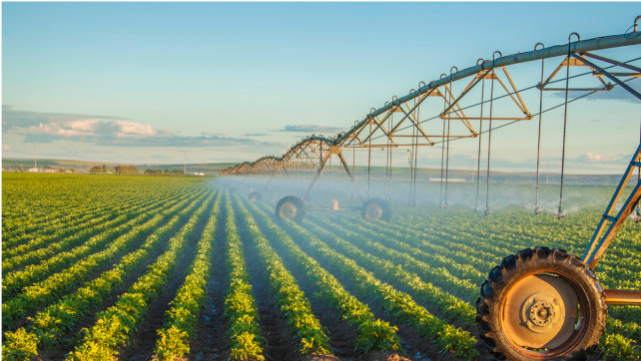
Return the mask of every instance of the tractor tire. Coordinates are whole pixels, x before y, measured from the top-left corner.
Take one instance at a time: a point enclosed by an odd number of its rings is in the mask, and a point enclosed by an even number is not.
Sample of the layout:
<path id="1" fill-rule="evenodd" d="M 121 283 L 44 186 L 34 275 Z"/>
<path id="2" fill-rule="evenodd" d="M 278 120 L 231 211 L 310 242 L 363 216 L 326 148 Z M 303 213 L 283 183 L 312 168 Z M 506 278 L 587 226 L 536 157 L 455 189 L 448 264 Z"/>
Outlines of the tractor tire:
<path id="1" fill-rule="evenodd" d="M 260 201 L 262 198 L 262 194 L 259 192 L 255 191 L 250 193 L 249 198 L 250 201 L 255 203 L 256 202 Z"/>
<path id="2" fill-rule="evenodd" d="M 296 221 L 301 221 L 304 217 L 304 205 L 302 200 L 297 197 L 293 196 L 286 196 L 279 201 L 275 209 L 276 217 L 280 219 L 288 219 Z"/>
<path id="3" fill-rule="evenodd" d="M 364 219 L 373 222 L 378 222 L 379 220 L 388 221 L 391 219 L 391 209 L 390 204 L 386 201 L 380 198 L 372 198 L 366 201 L 365 201 L 362 207 L 361 214 Z"/>
<path id="4" fill-rule="evenodd" d="M 560 249 L 552 249 L 545 247 L 538 247 L 531 249 L 525 249 L 503 259 L 500 265 L 490 271 L 488 280 L 483 283 L 476 303 L 478 328 L 480 332 L 481 343 L 499 360 L 527 361 L 542 360 L 556 361 L 585 360 L 589 354 L 594 352 L 605 329 L 605 320 L 607 316 L 607 307 L 605 303 L 605 295 L 597 277 L 581 259 Z"/>

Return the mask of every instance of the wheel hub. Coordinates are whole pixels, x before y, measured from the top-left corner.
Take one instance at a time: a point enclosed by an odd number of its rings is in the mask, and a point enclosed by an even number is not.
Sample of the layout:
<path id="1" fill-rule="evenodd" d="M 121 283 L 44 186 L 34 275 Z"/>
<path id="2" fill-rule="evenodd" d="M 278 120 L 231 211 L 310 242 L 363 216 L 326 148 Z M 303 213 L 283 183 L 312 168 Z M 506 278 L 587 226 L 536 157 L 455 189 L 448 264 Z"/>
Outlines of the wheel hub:
<path id="1" fill-rule="evenodd" d="M 527 276 L 516 282 L 506 295 L 502 318 L 505 334 L 514 343 L 521 347 L 536 349 L 548 349 L 557 348 L 570 339 L 575 329 L 578 311 L 578 297 L 572 285 L 562 277 L 548 274 L 536 274 Z"/>
<path id="2" fill-rule="evenodd" d="M 556 312 L 555 307 L 553 303 L 559 303 L 556 299 L 551 303 L 546 300 L 537 300 L 535 298 L 533 304 L 529 307 L 528 320 L 528 328 L 536 332 L 538 327 L 544 327 L 559 321 L 559 318 L 556 317 Z"/>
<path id="3" fill-rule="evenodd" d="M 366 219 L 370 221 L 378 221 L 382 216 L 383 215 L 383 211 L 381 207 L 375 204 L 372 204 L 367 207 L 365 214 Z"/>
<path id="4" fill-rule="evenodd" d="M 284 203 L 281 207 L 279 212 L 282 218 L 287 219 L 291 219 L 295 218 L 297 213 L 297 209 L 296 206 L 291 203 L 287 202 L 289 203 Z"/>

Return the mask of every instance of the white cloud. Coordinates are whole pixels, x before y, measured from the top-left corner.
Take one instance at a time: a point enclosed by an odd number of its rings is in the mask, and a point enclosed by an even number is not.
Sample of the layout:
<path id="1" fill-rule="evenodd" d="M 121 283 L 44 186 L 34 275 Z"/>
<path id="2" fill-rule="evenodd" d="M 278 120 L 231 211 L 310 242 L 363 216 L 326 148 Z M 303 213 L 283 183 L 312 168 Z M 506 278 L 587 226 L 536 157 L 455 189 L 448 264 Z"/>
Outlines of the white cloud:
<path id="1" fill-rule="evenodd" d="M 151 125 L 147 124 L 139 123 L 124 121 L 116 121 L 112 123 L 118 128 L 118 132 L 116 133 L 116 137 L 120 138 L 131 137 L 139 137 L 154 136 L 158 133 Z"/>
<path id="2" fill-rule="evenodd" d="M 35 134 L 54 135 L 66 138 L 71 137 L 91 135 L 93 134 L 93 129 L 88 129 L 86 125 L 78 124 L 75 122 L 70 122 L 74 124 L 50 122 L 51 123 L 40 123 L 36 125 L 25 127 L 19 127 L 12 129 L 16 133 L 28 135 L 29 134 Z"/>
<path id="3" fill-rule="evenodd" d="M 76 119 L 78 120 L 73 120 L 66 123 L 67 126 L 73 130 L 81 131 L 86 132 L 94 132 L 97 124 L 99 122 L 95 119 Z"/>
<path id="4" fill-rule="evenodd" d="M 269 142 L 261 142 L 246 138 L 234 138 L 219 134 L 204 132 L 199 136 L 184 136 L 179 133 L 155 128 L 150 124 L 135 122 L 122 118 L 103 116 L 94 116 L 54 113 L 45 113 L 14 110 L 10 107 L 3 107 L 2 113 L 3 123 L 3 132 L 24 135 L 24 143 L 49 143 L 60 140 L 67 140 L 84 142 L 96 145 L 136 147 L 152 147 L 156 146 L 165 147 L 175 146 L 180 147 L 194 147 L 236 145 L 261 146 L 274 144 Z"/>
<path id="5" fill-rule="evenodd" d="M 615 161 L 621 159 L 621 156 L 606 156 L 598 154 L 595 154 L 591 152 L 587 152 L 585 155 L 585 159 L 592 162 L 608 162 Z"/>

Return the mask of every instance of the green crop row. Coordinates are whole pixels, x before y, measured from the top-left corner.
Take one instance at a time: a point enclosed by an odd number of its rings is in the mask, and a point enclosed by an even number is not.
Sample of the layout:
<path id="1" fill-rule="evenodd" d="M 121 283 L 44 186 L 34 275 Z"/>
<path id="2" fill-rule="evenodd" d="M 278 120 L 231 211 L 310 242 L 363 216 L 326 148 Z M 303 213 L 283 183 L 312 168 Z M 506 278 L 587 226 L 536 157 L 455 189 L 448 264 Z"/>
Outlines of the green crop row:
<path id="1" fill-rule="evenodd" d="M 433 312 L 440 314 L 445 321 L 459 323 L 470 331 L 476 324 L 476 311 L 472 306 L 460 299 L 443 291 L 442 289 L 424 281 L 417 273 L 409 272 L 396 263 L 376 257 L 363 251 L 362 244 L 370 242 L 365 235 L 347 230 L 335 224 L 331 228 L 333 232 L 325 231 L 330 227 L 319 227 L 307 222 L 307 229 L 344 254 L 358 262 L 383 280 L 400 287 L 413 295 L 415 299 L 419 299 L 426 303 L 426 307 L 433 308 Z"/>
<path id="2" fill-rule="evenodd" d="M 6 220 L 2 222 L 3 228 L 3 247 L 14 245 L 4 241 L 24 235 L 30 234 L 34 236 L 65 227 L 69 222 L 73 222 L 89 213 L 109 205 L 125 205 L 130 201 L 163 194 L 171 194 L 171 190 L 185 188 L 181 185 L 144 182 L 145 187 L 140 187 L 140 181 L 135 181 L 119 179 L 99 179 L 80 176 L 71 177 L 46 175 L 17 175 L 3 173 L 2 202 Z"/>
<path id="3" fill-rule="evenodd" d="M 252 294 L 252 289 L 244 257 L 243 250 L 236 225 L 235 217 L 230 198 L 226 195 L 225 204 L 227 215 L 225 232 L 226 236 L 227 262 L 230 283 L 228 292 L 225 301 L 224 314 L 229 323 L 228 334 L 229 338 L 229 360 L 264 360 L 263 345 L 265 341 L 260 332 L 257 306 Z"/>
<path id="4" fill-rule="evenodd" d="M 490 269 L 496 265 L 497 256 L 487 252 L 482 248 L 475 248 L 471 247 L 466 244 L 457 242 L 457 237 L 452 237 L 439 229 L 437 225 L 425 232 L 417 230 L 420 224 L 418 220 L 414 223 L 407 222 L 403 216 L 397 221 L 388 223 L 384 225 L 380 224 L 371 224 L 372 231 L 403 242 L 414 248 L 419 249 L 427 253 L 435 253 L 457 261 L 456 263 L 465 265 L 472 268 L 484 275 L 486 269 Z M 362 223 L 361 219 L 357 220 L 354 218 L 357 223 Z M 451 247 L 454 243 L 457 247 Z"/>
<path id="5" fill-rule="evenodd" d="M 103 250 L 86 257 L 63 271 L 51 275 L 44 281 L 26 287 L 20 294 L 8 301 L 3 303 L 2 308 L 3 327 L 10 328 L 14 321 L 34 311 L 37 306 L 48 305 L 60 298 L 63 294 L 77 288 L 78 284 L 84 281 L 89 274 L 108 264 L 118 257 L 128 253 L 164 221 L 171 219 L 171 223 L 176 224 L 180 218 L 184 218 L 189 213 L 181 212 L 175 217 L 171 217 L 192 200 L 186 200 L 157 214 L 144 224 L 134 227 L 128 232 L 118 237 Z"/>
<path id="6" fill-rule="evenodd" d="M 33 349 L 37 350 L 47 349 L 62 343 L 66 343 L 71 340 L 65 337 L 78 323 L 82 318 L 88 315 L 120 286 L 128 275 L 147 260 L 150 255 L 164 244 L 164 240 L 175 230 L 179 214 L 174 219 L 168 222 L 153 233 L 138 250 L 127 255 L 112 269 L 103 273 L 96 279 L 87 283 L 75 292 L 65 296 L 58 302 L 37 313 L 31 320 L 31 326 L 28 331 L 22 328 L 14 332 L 7 332 L 5 335 L 8 340 L 3 349 L 4 356 L 14 360 L 26 360 L 30 358 L 18 356 L 28 354 L 25 349 Z M 190 216 L 200 218 L 207 207 L 207 203 L 202 200 L 195 200 L 194 204 L 203 203 L 197 211 Z M 181 212 L 187 217 L 193 207 L 189 207 Z"/>
<path id="7" fill-rule="evenodd" d="M 31 265 L 20 271 L 15 271 L 4 275 L 2 283 L 2 289 L 4 301 L 8 300 L 18 293 L 22 288 L 40 281 L 48 277 L 53 273 L 61 271 L 77 260 L 81 259 L 87 255 L 100 249 L 113 242 L 128 231 L 138 232 L 141 224 L 146 222 L 154 216 L 153 211 L 141 214 L 135 218 L 129 220 L 125 223 L 93 237 L 83 244 L 68 251 L 59 253 L 45 261 L 35 265 Z M 168 204 L 163 204 L 160 208 L 165 210 L 164 212 L 172 212 L 187 204 L 188 200 L 185 199 L 177 203 L 173 202 Z"/>
<path id="8" fill-rule="evenodd" d="M 366 297 L 372 297 L 378 300 L 389 315 L 393 316 L 398 322 L 410 324 L 420 336 L 426 336 L 434 340 L 443 353 L 452 353 L 467 360 L 474 360 L 478 355 L 476 348 L 477 340 L 467 332 L 457 328 L 439 319 L 417 304 L 409 295 L 399 291 L 393 287 L 376 279 L 372 273 L 357 265 L 355 261 L 336 252 L 315 236 L 298 225 L 292 222 L 288 222 L 285 228 L 293 237 L 299 240 L 299 244 L 305 244 L 307 249 L 328 265 L 333 270 L 354 283 L 354 287 L 358 293 Z"/>
<path id="9" fill-rule="evenodd" d="M 393 232 L 391 236 L 386 232 L 387 228 L 379 224 L 369 225 L 366 227 L 362 220 L 348 223 L 343 219 L 337 219 L 337 217 L 331 217 L 332 223 L 342 225 L 346 228 L 351 229 L 365 236 L 375 237 L 376 240 L 387 247 L 409 254 L 413 257 L 434 267 L 442 267 L 446 269 L 453 275 L 461 279 L 468 279 L 474 284 L 479 284 L 483 282 L 487 276 L 485 270 L 483 273 L 468 263 L 469 258 L 466 253 L 453 251 L 451 247 L 444 247 L 431 244 L 423 239 L 415 237 L 410 238 L 410 242 L 419 242 L 424 246 L 425 250 L 420 249 L 406 241 L 398 232 Z M 491 263 L 487 262 L 483 266 L 490 266 Z M 491 269 L 494 265 L 488 268 Z"/>
<path id="10" fill-rule="evenodd" d="M 243 227 L 256 247 L 260 264 L 266 270 L 268 281 L 277 303 L 282 313 L 287 319 L 289 325 L 294 329 L 295 335 L 299 342 L 298 350 L 303 355 L 312 353 L 323 354 L 331 354 L 331 348 L 328 343 L 329 339 L 323 330 L 319 321 L 312 312 L 310 302 L 301 290 L 292 274 L 286 269 L 281 259 L 271 247 L 249 212 L 236 198 L 236 203 L 240 210 Z"/>
<path id="11" fill-rule="evenodd" d="M 66 360 L 98 361 L 115 359 L 121 349 L 130 343 L 131 336 L 147 313 L 150 301 L 161 294 L 180 258 L 184 254 L 190 239 L 196 235 L 197 226 L 202 220 L 206 205 L 202 205 L 199 217 L 191 217 L 180 231 L 170 239 L 166 250 L 130 288 L 127 292 L 119 296 L 114 305 L 96 315 L 97 322 L 90 328 L 83 330 L 83 336 L 80 344 L 67 356 Z"/>
<path id="12" fill-rule="evenodd" d="M 423 276 L 431 282 L 441 288 L 463 300 L 471 304 L 472 300 L 475 300 L 478 294 L 479 286 L 473 283 L 468 279 L 462 279 L 454 275 L 447 270 L 446 265 L 453 262 L 446 259 L 439 259 L 434 257 L 430 257 L 427 253 L 413 248 L 392 238 L 381 235 L 377 237 L 359 237 L 354 239 L 358 241 L 359 248 L 366 249 L 373 254 L 384 259 L 391 261 L 397 264 L 403 264 L 407 269 Z M 426 261 L 418 260 L 419 257 Z"/>
<path id="13" fill-rule="evenodd" d="M 68 251 L 82 243 L 82 242 L 100 234 L 108 231 L 122 224 L 127 220 L 142 214 L 148 213 L 151 209 L 156 209 L 161 200 L 158 200 L 150 204 L 130 210 L 124 214 L 118 216 L 111 220 L 98 223 L 92 226 L 80 225 L 76 228 L 70 228 L 74 232 L 73 236 L 56 243 L 53 243 L 46 247 L 22 254 L 6 260 L 3 257 L 2 264 L 3 272 L 10 272 L 19 267 L 23 267 L 37 262 L 41 262 L 46 259 L 59 253 Z M 175 200 L 163 201 L 163 203 L 175 203 Z"/>
<path id="14" fill-rule="evenodd" d="M 17 255 L 21 256 L 28 252 L 36 250 L 47 246 L 52 243 L 74 235 L 78 229 L 87 229 L 116 218 L 121 213 L 117 210 L 108 209 L 110 210 L 103 209 L 92 214 L 87 219 L 73 224 L 57 225 L 52 232 L 47 232 L 47 234 L 34 236 L 30 234 L 24 235 L 17 239 L 12 240 L 11 244 L 6 244 L 3 240 L 3 249 L 6 249 L 3 253 L 3 269 L 6 263 L 8 267 L 8 261 L 13 261 L 12 258 Z"/>
<path id="15" fill-rule="evenodd" d="M 156 195 L 129 201 L 125 203 L 116 201 L 112 204 L 101 207 L 96 207 L 86 211 L 88 212 L 81 217 L 76 218 L 75 222 L 70 222 L 66 224 L 61 224 L 53 226 L 49 231 L 42 232 L 38 235 L 26 234 L 16 239 L 14 245 L 5 245 L 3 239 L 3 246 L 6 251 L 3 254 L 3 263 L 16 255 L 22 255 L 30 251 L 36 250 L 64 240 L 75 235 L 79 229 L 85 229 L 92 228 L 100 224 L 108 221 L 122 214 L 132 214 L 137 210 L 159 202 L 166 202 L 176 199 L 177 195 L 163 197 Z M 44 229 L 48 225 L 42 225 Z"/>
<path id="16" fill-rule="evenodd" d="M 400 341 L 396 333 L 398 328 L 392 326 L 387 322 L 375 318 L 369 307 L 348 292 L 334 276 L 326 270 L 315 260 L 306 254 L 302 250 L 284 230 L 273 222 L 268 216 L 254 205 L 248 204 L 258 224 L 276 245 L 282 255 L 291 260 L 310 282 L 315 291 L 311 296 L 321 302 L 335 308 L 349 325 L 357 327 L 355 342 L 355 347 L 358 351 L 366 353 L 372 351 L 390 351 L 401 350 Z"/>
<path id="17" fill-rule="evenodd" d="M 47 218 L 39 222 L 32 219 L 32 223 L 39 225 L 36 233 L 23 233 L 19 235 L 7 234 L 2 241 L 3 248 L 7 250 L 7 256 L 12 256 L 38 247 L 51 241 L 61 239 L 74 233 L 73 230 L 77 228 L 81 225 L 88 227 L 99 222 L 99 219 L 107 219 L 112 218 L 121 213 L 126 212 L 130 209 L 155 202 L 161 198 L 157 196 L 142 197 L 124 202 L 123 199 L 115 199 L 112 203 L 101 205 L 99 208 L 94 205 L 81 205 L 69 215 L 67 209 L 57 209 L 54 214 L 49 214 Z M 3 260 L 5 255 L 3 251 Z"/>
<path id="18" fill-rule="evenodd" d="M 190 352 L 190 339 L 194 336 L 197 320 L 204 303 L 207 291 L 207 283 L 209 279 L 212 259 L 212 250 L 220 207 L 220 192 L 215 203 L 209 220 L 204 229 L 201 237 L 197 245 L 197 254 L 190 268 L 184 283 L 180 288 L 171 304 L 171 308 L 166 312 L 164 329 L 158 330 L 158 338 L 155 349 L 155 355 L 154 359 L 171 361 L 177 359 L 186 359 Z"/>

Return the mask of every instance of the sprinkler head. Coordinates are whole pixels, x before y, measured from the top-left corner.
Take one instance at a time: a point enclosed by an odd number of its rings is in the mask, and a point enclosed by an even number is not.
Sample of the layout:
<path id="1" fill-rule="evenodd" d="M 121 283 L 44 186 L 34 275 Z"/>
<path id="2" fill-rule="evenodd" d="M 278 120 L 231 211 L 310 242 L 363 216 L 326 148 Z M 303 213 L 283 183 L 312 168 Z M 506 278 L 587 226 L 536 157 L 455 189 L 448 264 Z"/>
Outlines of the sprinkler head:
<path id="1" fill-rule="evenodd" d="M 538 205 L 535 207 L 534 214 L 536 215 L 540 214 L 542 210 Z"/>
<path id="2" fill-rule="evenodd" d="M 489 207 L 486 207 L 484 212 L 485 216 L 489 216 L 490 215 L 490 211 Z"/>

